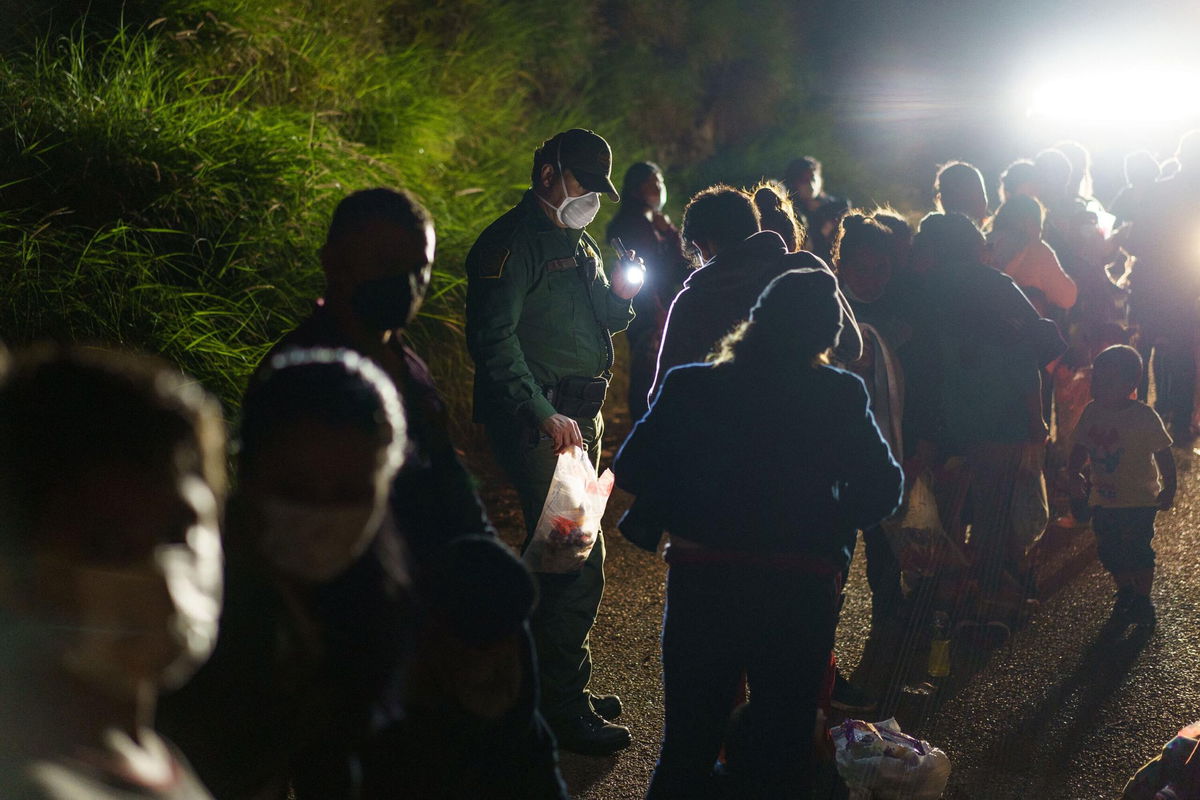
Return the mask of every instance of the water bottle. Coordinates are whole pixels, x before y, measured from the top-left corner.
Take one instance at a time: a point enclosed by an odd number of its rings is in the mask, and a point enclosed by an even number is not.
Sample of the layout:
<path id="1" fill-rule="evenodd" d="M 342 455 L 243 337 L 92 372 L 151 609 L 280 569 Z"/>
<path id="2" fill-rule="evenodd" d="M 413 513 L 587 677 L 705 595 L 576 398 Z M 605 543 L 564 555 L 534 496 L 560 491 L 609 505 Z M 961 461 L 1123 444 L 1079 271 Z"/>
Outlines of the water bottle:
<path id="1" fill-rule="evenodd" d="M 942 611 L 936 611 L 933 618 L 928 667 L 928 673 L 931 677 L 942 678 L 950 675 L 950 644 L 949 621 L 948 615 Z"/>

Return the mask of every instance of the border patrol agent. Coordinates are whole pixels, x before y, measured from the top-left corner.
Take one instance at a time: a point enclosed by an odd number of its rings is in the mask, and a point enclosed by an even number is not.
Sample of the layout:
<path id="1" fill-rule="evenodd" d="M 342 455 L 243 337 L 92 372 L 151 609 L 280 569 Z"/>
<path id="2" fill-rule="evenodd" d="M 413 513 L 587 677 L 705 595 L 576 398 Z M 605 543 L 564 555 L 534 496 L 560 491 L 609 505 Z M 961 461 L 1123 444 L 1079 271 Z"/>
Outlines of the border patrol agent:
<path id="1" fill-rule="evenodd" d="M 601 409 L 613 365 L 612 334 L 626 329 L 634 315 L 631 301 L 642 285 L 619 268 L 609 283 L 596 241 L 582 229 L 596 217 L 602 192 L 615 201 L 619 198 L 610 178 L 612 153 L 606 140 L 589 130 L 570 129 L 546 141 L 535 151 L 531 185 L 519 204 L 490 225 L 479 237 L 467 258 L 467 345 L 475 364 L 474 419 L 486 427 L 492 449 L 520 495 L 529 541 L 547 495 L 559 454 L 575 446 L 585 447 L 598 466 L 603 428 Z M 604 540 L 601 535 L 579 573 L 538 575 L 541 600 L 532 622 L 542 681 L 543 711 L 564 750 L 603 756 L 630 745 L 629 729 L 610 723 L 621 711 L 619 698 L 590 694 L 591 659 L 588 639 L 603 592 Z"/>

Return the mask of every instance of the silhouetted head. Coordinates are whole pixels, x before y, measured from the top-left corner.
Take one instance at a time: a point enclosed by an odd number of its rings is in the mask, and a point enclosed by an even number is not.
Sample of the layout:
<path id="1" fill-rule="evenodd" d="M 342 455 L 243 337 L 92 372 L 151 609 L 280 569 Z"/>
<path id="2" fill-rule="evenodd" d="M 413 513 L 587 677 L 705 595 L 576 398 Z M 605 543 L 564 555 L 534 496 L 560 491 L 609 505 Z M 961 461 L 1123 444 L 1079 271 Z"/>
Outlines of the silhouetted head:
<path id="1" fill-rule="evenodd" d="M 1000 198 L 1001 204 L 1018 195 L 1025 195 L 1033 197 L 1037 196 L 1037 170 L 1033 161 L 1026 159 L 1021 159 L 1011 163 L 1000 176 Z"/>
<path id="2" fill-rule="evenodd" d="M 751 310 L 749 319 L 734 329 L 718 344 L 713 361 L 719 364 L 732 364 L 749 369 L 786 370 L 823 363 L 825 353 L 836 345 L 842 328 L 842 311 L 837 296 L 837 281 L 828 271 L 820 269 L 800 269 L 786 272 L 774 279 L 764 290 Z"/>
<path id="3" fill-rule="evenodd" d="M 875 302 L 881 297 L 892 275 L 892 232 L 879 222 L 858 212 L 851 212 L 842 218 L 833 247 L 832 258 L 840 281 L 846 293 L 854 299 L 867 303 Z"/>
<path id="4" fill-rule="evenodd" d="M 717 184 L 701 191 L 692 197 L 684 211 L 682 234 L 683 240 L 698 249 L 704 261 L 710 260 L 722 250 L 737 245 L 759 230 L 759 214 L 751 198 L 745 192 L 723 184 Z"/>
<path id="5" fill-rule="evenodd" d="M 783 184 L 776 181 L 762 181 L 752 191 L 753 201 L 760 215 L 760 229 L 774 231 L 782 237 L 789 253 L 798 251 L 803 243 L 804 236 L 802 227 L 796 217 L 786 189 Z"/>
<path id="6" fill-rule="evenodd" d="M 946 214 L 932 213 L 923 218 L 913 242 L 912 265 L 914 271 L 919 273 L 954 268 L 967 264 L 981 264 L 985 245 L 984 237 L 971 220 L 960 214 Z"/>
<path id="7" fill-rule="evenodd" d="M 148 688 L 181 683 L 208 655 L 216 639 L 222 583 L 219 519 L 225 484 L 224 424 L 217 403 L 193 380 L 161 360 L 92 348 L 42 347 L 16 355 L 0 377 L 0 635 L 6 643 L 0 659 L 37 662 L 48 672 L 67 675 L 110 697 L 137 698 Z"/>
<path id="8" fill-rule="evenodd" d="M 1034 159 L 1037 197 L 1041 202 L 1052 210 L 1073 195 L 1070 189 L 1070 182 L 1072 174 L 1072 166 L 1067 156 L 1057 149 L 1046 149 L 1039 152 Z"/>
<path id="9" fill-rule="evenodd" d="M 284 350 L 271 358 L 267 370 L 258 376 L 246 395 L 240 432 L 239 498 L 259 522 L 246 531 L 252 538 L 231 543 L 257 554 L 283 576 L 303 584 L 328 582 L 345 570 L 367 547 L 382 521 L 391 480 L 403 462 L 408 444 L 405 419 L 397 392 L 390 379 L 368 359 L 350 350 L 317 348 Z"/>
<path id="10" fill-rule="evenodd" d="M 1068 182 L 1068 192 L 1073 195 L 1088 198 L 1092 196 L 1093 190 L 1090 152 L 1080 143 L 1073 140 L 1062 140 L 1052 146 L 1063 153 L 1071 164 L 1071 172 Z"/>
<path id="11" fill-rule="evenodd" d="M 1044 221 L 1044 210 L 1040 202 L 1034 198 L 1023 195 L 1016 195 L 999 208 L 993 219 L 992 232 L 1015 232 L 1029 238 L 1040 238 Z"/>
<path id="12" fill-rule="evenodd" d="M 622 209 L 639 212 L 647 210 L 660 211 L 666 203 L 667 193 L 661 168 L 653 162 L 638 162 L 631 165 L 625 173 L 621 190 L 622 202 Z"/>
<path id="13" fill-rule="evenodd" d="M 1127 154 L 1124 159 L 1124 173 L 1127 184 L 1134 186 L 1143 186 L 1152 184 L 1158 180 L 1160 175 L 1160 165 L 1152 154 L 1146 150 L 1139 150 Z"/>
<path id="14" fill-rule="evenodd" d="M 895 209 L 888 207 L 879 207 L 870 214 L 871 218 L 885 227 L 891 232 L 890 240 L 893 274 L 903 273 L 908 270 L 909 266 L 913 233 L 913 228 L 905 218 Z"/>
<path id="15" fill-rule="evenodd" d="M 1091 381 L 1091 392 L 1093 399 L 1100 403 L 1118 403 L 1130 397 L 1140 382 L 1144 363 L 1139 353 L 1132 347 L 1122 344 L 1108 347 L 1099 353 L 1094 360 Z"/>
<path id="16" fill-rule="evenodd" d="M 952 161 L 940 167 L 934 182 L 935 201 L 939 210 L 945 213 L 961 213 L 978 224 L 987 216 L 988 202 L 982 174 L 973 165 L 960 161 Z"/>
<path id="17" fill-rule="evenodd" d="M 802 201 L 807 201 L 821 196 L 823 189 L 822 163 L 812 156 L 803 156 L 790 162 L 785 171 L 784 182 L 792 197 Z"/>
<path id="18" fill-rule="evenodd" d="M 1040 203 L 1034 198 L 1023 195 L 1016 195 L 1003 204 L 997 211 L 992 220 L 991 228 L 987 237 L 987 262 L 998 270 L 1003 271 L 1027 247 L 1041 238 L 1044 219 L 1044 210 Z"/>
<path id="19" fill-rule="evenodd" d="M 340 202 L 335 210 L 321 255 L 327 285 L 326 302 L 338 305 L 347 304 L 368 330 L 379 332 L 404 327 L 415 317 L 430 283 L 436 240 L 431 216 L 415 197 L 406 191 L 377 188 L 352 193 Z"/>

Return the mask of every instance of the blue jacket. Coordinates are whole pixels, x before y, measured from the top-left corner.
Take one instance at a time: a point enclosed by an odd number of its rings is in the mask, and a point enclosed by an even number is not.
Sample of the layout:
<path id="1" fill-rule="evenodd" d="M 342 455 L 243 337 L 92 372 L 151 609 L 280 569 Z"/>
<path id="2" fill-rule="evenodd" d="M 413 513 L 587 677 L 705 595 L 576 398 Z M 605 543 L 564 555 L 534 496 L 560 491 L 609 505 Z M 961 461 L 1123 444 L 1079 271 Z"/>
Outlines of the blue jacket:
<path id="1" fill-rule="evenodd" d="M 867 528 L 892 514 L 901 500 L 903 477 L 869 410 L 865 385 L 856 375 L 831 367 L 796 367 L 764 374 L 734 363 L 682 365 L 670 371 L 649 413 L 636 425 L 614 462 L 617 484 L 653 506 L 656 518 L 670 533 L 712 548 L 763 553 L 809 554 L 827 559 L 843 570 L 848 566 L 856 529 Z"/>

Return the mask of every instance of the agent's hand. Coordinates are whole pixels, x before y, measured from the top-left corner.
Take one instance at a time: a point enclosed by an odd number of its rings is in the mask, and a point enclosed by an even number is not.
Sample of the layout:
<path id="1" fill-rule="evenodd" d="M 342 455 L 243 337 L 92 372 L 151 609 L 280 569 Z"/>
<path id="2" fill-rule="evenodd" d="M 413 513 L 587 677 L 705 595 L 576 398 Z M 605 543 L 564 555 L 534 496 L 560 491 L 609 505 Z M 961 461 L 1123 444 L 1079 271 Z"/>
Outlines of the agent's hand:
<path id="1" fill-rule="evenodd" d="M 611 290 L 618 297 L 625 300 L 631 300 L 639 293 L 645 282 L 645 265 L 642 259 L 636 256 L 635 250 L 629 250 L 627 258 L 619 263 L 612 278 Z M 637 269 L 633 265 L 640 267 L 641 273 L 632 278 L 630 273 L 636 273 Z"/>
<path id="2" fill-rule="evenodd" d="M 564 453 L 573 447 L 583 448 L 583 439 L 577 422 L 573 419 L 561 414 L 555 414 L 542 421 L 540 428 L 552 441 L 556 455 Z"/>
<path id="3" fill-rule="evenodd" d="M 673 232 L 676 229 L 668 215 L 658 211 L 652 213 L 652 223 L 655 229 L 663 233 Z"/>

